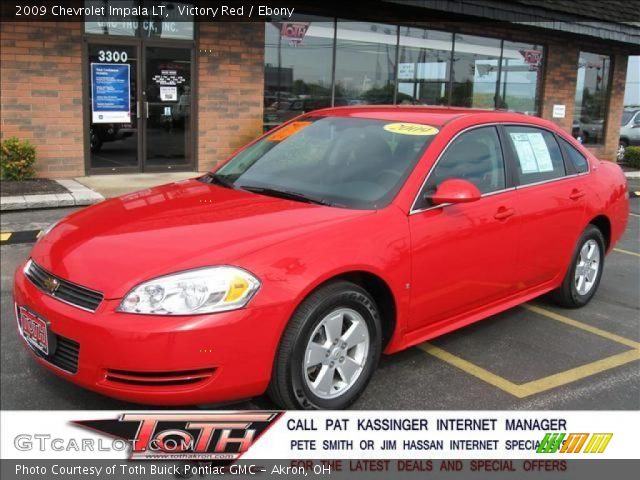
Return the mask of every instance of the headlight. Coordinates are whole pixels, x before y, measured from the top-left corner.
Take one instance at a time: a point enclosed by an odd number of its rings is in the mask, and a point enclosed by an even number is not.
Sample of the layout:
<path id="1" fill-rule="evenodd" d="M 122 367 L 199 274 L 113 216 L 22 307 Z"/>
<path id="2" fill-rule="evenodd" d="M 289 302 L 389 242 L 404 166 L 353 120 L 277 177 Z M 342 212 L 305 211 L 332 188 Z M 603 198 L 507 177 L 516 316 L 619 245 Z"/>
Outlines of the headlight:
<path id="1" fill-rule="evenodd" d="M 122 301 L 117 310 L 123 312 L 141 314 L 172 315 L 181 315 L 211 313 L 237 309 L 245 306 L 260 286 L 260 282 L 252 275 L 246 271 L 239 268 L 226 266 L 195 269 L 164 276 L 142 283 L 129 292 Z"/>

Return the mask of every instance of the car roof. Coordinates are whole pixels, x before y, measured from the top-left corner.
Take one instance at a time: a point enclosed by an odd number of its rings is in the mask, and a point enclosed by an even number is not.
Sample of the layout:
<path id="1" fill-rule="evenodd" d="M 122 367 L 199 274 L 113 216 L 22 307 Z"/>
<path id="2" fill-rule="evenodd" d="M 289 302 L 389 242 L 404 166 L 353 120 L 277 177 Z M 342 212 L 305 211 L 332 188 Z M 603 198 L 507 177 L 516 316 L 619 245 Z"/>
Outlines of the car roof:
<path id="1" fill-rule="evenodd" d="M 352 106 L 326 108 L 309 112 L 310 115 L 323 116 L 337 116 L 386 120 L 391 121 L 421 123 L 436 126 L 442 126 L 452 120 L 464 117 L 476 116 L 483 120 L 490 114 L 493 121 L 513 121 L 517 119 L 529 123 L 535 123 L 532 116 L 511 112 L 497 110 L 432 106 L 382 105 Z"/>

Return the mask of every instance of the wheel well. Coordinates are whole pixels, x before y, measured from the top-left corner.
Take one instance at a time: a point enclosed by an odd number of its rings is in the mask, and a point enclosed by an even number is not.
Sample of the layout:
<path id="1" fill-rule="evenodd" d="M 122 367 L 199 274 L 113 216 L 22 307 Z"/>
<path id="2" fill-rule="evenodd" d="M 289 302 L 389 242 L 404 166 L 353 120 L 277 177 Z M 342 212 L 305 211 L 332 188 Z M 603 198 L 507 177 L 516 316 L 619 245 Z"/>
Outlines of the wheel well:
<path id="1" fill-rule="evenodd" d="M 626 145 L 630 144 L 629 143 L 628 139 L 625 137 L 620 137 L 619 141 L 620 143 L 624 143 Z"/>
<path id="2" fill-rule="evenodd" d="M 383 336 L 382 341 L 384 348 L 394 333 L 396 326 L 396 306 L 392 291 L 384 280 L 376 275 L 369 272 L 361 271 L 355 271 L 339 275 L 330 279 L 326 283 L 338 280 L 345 280 L 356 284 L 363 288 L 373 297 L 380 311 Z"/>
<path id="3" fill-rule="evenodd" d="M 590 223 L 598 228 L 602 234 L 604 238 L 605 242 L 605 250 L 608 250 L 610 245 L 611 239 L 611 224 L 608 218 L 603 215 L 599 215 L 590 221 Z"/>

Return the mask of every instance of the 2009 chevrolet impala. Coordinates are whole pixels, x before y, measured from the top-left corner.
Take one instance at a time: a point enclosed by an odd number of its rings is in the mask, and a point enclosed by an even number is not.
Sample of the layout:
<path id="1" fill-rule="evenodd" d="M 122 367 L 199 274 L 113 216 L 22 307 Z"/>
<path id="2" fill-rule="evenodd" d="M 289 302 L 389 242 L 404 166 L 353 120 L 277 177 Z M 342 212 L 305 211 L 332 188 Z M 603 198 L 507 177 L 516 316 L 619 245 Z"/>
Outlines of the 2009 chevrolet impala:
<path id="1" fill-rule="evenodd" d="M 267 393 L 284 408 L 346 408 L 364 391 L 382 352 L 393 353 L 497 313 L 550 291 L 563 307 L 585 306 L 597 291 L 606 255 L 624 233 L 628 211 L 628 194 L 624 175 L 616 164 L 599 160 L 551 122 L 513 113 L 415 107 L 356 107 L 327 109 L 299 117 L 246 146 L 208 175 L 115 198 L 72 214 L 50 229 L 36 244 L 28 260 L 16 272 L 14 289 L 16 314 L 21 335 L 40 363 L 71 382 L 116 398 L 155 404 L 205 404 L 240 399 Z"/>

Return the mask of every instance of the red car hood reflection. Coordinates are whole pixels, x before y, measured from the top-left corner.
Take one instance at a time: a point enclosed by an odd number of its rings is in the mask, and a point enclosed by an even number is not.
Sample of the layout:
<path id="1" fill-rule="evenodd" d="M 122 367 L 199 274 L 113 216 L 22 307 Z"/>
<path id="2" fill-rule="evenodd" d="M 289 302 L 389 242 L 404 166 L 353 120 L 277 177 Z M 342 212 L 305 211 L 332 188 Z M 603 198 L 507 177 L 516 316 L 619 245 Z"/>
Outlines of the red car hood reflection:
<path id="1" fill-rule="evenodd" d="M 83 286 L 103 292 L 106 298 L 120 298 L 137 284 L 163 274 L 209 265 L 228 264 L 243 265 L 239 260 L 245 255 L 271 244 L 286 240 L 322 226 L 366 213 L 362 211 L 325 207 L 219 187 L 194 180 L 187 180 L 111 199 L 73 214 L 64 220 L 46 237 L 35 245 L 32 255 L 33 260 L 51 273 Z"/>

